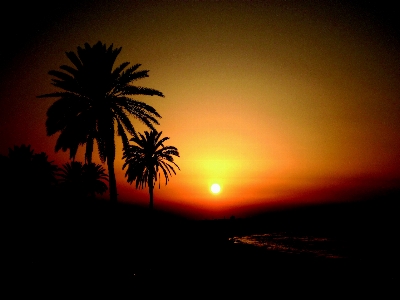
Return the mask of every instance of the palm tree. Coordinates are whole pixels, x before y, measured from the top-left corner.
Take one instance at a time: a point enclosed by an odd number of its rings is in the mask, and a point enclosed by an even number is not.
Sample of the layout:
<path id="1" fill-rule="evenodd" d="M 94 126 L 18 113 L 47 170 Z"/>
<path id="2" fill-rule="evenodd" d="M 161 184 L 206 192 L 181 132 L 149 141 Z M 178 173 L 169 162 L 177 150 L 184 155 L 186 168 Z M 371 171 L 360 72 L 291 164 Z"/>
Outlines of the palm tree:
<path id="1" fill-rule="evenodd" d="M 82 162 L 72 161 L 64 164 L 60 171 L 58 175 L 60 179 L 60 186 L 64 188 L 65 192 L 70 193 L 76 197 L 87 197 L 89 196 L 93 198 L 95 197 L 95 193 L 102 194 L 107 191 L 107 184 L 103 181 L 108 181 L 108 176 L 105 172 L 105 169 L 101 165 L 93 163 L 82 164 Z"/>
<path id="2" fill-rule="evenodd" d="M 92 163 L 88 163 L 83 166 L 83 180 L 86 192 L 88 196 L 94 198 L 96 193 L 101 195 L 108 190 L 107 184 L 103 181 L 109 181 L 108 176 L 105 172 L 105 169 L 99 164 Z"/>
<path id="3" fill-rule="evenodd" d="M 160 178 L 161 170 L 166 180 L 165 184 L 167 184 L 172 173 L 176 174 L 174 167 L 175 166 L 180 170 L 178 166 L 174 161 L 174 156 L 179 157 L 179 153 L 177 148 L 172 146 L 164 146 L 164 142 L 170 138 L 166 137 L 160 139 L 162 132 L 157 132 L 155 129 L 149 132 L 145 130 L 144 135 L 134 133 L 132 140 L 137 145 L 130 145 L 125 148 L 123 157 L 125 161 L 123 168 L 127 167 L 125 175 L 130 185 L 134 181 L 136 181 L 136 188 L 144 188 L 148 184 L 150 198 L 149 209 L 153 210 L 153 189 L 158 176 L 159 182 L 159 189 L 160 187 Z"/>
<path id="4" fill-rule="evenodd" d="M 61 149 L 65 151 L 70 150 L 70 159 L 74 159 L 79 145 L 86 145 L 85 156 L 85 162 L 91 163 L 94 141 L 96 141 L 101 161 L 107 163 L 109 178 L 110 198 L 112 202 L 117 202 L 117 192 L 114 168 L 115 152 L 115 131 L 121 137 L 124 147 L 128 144 L 127 132 L 133 135 L 135 130 L 129 117 L 134 117 L 152 129 L 154 124 L 158 124 L 157 118 L 162 118 L 153 107 L 130 97 L 136 95 L 165 96 L 160 92 L 150 88 L 131 85 L 133 81 L 148 77 L 148 70 L 138 70 L 141 65 L 136 64 L 126 69 L 130 62 L 124 62 L 113 70 L 115 61 L 122 48 L 113 48 L 112 44 L 108 48 L 100 41 L 91 47 L 87 42 L 84 48 L 78 47 L 76 55 L 73 51 L 65 53 L 74 66 L 63 65 L 59 67 L 62 71 L 53 70 L 48 73 L 56 78 L 51 80 L 53 85 L 63 91 L 37 96 L 41 98 L 59 98 L 50 107 L 47 112 L 46 128 L 48 137 L 58 132 L 60 132 L 55 148 L 56 153 Z"/>
<path id="5" fill-rule="evenodd" d="M 82 197 L 84 195 L 83 172 L 83 166 L 82 162 L 74 161 L 62 165 L 62 167 L 58 174 L 59 178 L 60 186 L 64 195 L 68 193 L 68 196 L 78 197 Z"/>

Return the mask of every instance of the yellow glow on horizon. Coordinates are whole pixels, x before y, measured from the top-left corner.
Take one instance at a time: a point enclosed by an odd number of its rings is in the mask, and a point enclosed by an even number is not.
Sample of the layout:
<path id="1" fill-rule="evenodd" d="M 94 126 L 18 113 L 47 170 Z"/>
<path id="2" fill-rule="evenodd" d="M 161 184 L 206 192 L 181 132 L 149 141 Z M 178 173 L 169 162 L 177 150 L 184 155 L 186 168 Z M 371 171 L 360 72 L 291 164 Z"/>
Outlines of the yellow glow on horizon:
<path id="1" fill-rule="evenodd" d="M 211 185 L 210 189 L 213 194 L 217 194 L 220 193 L 221 189 L 220 185 L 216 183 L 215 183 Z"/>

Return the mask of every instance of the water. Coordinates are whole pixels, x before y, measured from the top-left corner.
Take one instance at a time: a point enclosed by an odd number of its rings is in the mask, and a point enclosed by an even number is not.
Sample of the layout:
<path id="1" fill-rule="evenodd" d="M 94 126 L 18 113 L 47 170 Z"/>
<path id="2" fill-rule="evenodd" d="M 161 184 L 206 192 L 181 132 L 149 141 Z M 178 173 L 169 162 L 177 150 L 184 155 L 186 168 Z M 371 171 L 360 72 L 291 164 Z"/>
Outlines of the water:
<path id="1" fill-rule="evenodd" d="M 332 259 L 346 258 L 345 252 L 346 252 L 345 246 L 335 239 L 324 237 L 320 237 L 308 235 L 293 235 L 286 232 L 278 232 L 274 233 L 255 234 L 243 236 L 236 236 L 229 239 L 236 244 L 240 244 L 251 245 L 255 247 L 261 247 L 267 250 L 276 251 L 284 253 L 297 254 L 303 254 Z"/>

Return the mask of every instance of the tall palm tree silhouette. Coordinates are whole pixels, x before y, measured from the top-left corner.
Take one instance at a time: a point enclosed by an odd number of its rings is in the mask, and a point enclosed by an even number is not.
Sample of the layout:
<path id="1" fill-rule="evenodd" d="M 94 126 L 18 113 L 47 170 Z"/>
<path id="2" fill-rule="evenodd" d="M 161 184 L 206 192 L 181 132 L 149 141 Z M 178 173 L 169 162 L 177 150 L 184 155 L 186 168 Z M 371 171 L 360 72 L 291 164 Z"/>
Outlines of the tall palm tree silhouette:
<path id="1" fill-rule="evenodd" d="M 155 129 L 149 132 L 145 130 L 144 135 L 134 133 L 132 140 L 137 145 L 130 145 L 125 148 L 123 157 L 125 161 L 123 168 L 127 167 L 125 175 L 130 185 L 134 181 L 136 181 L 136 188 L 144 188 L 148 184 L 150 198 L 149 207 L 151 211 L 153 208 L 153 189 L 158 176 L 160 188 L 160 178 L 161 170 L 166 180 L 165 184 L 167 184 L 172 173 L 176 174 L 174 167 L 175 166 L 180 170 L 178 165 L 174 161 L 174 156 L 179 157 L 179 153 L 177 148 L 173 146 L 165 146 L 163 143 L 170 138 L 166 137 L 160 139 L 162 132 L 157 132 Z"/>
<path id="2" fill-rule="evenodd" d="M 165 96 L 160 92 L 154 89 L 131 85 L 133 81 L 148 77 L 148 70 L 138 70 L 141 65 L 136 64 L 126 69 L 130 62 L 124 62 L 113 70 L 113 65 L 122 48 L 113 48 L 112 44 L 108 48 L 100 41 L 91 47 L 87 42 L 83 48 L 77 47 L 77 54 L 71 51 L 65 53 L 74 66 L 63 65 L 59 68 L 64 71 L 51 70 L 48 74 L 53 75 L 52 84 L 64 91 L 40 95 L 39 98 L 55 97 L 59 99 L 54 102 L 47 111 L 46 127 L 48 137 L 60 131 L 55 148 L 56 152 L 60 150 L 70 151 L 70 158 L 74 158 L 79 145 L 86 144 L 85 161 L 92 162 L 92 154 L 95 140 L 97 144 L 100 158 L 102 162 L 107 162 L 109 177 L 110 200 L 117 202 L 117 192 L 114 168 L 115 152 L 115 131 L 121 137 L 124 147 L 129 143 L 126 133 L 134 134 L 135 130 L 129 117 L 133 116 L 153 130 L 153 124 L 158 124 L 157 118 L 162 118 L 153 107 L 137 100 L 131 99 L 135 95 Z"/>

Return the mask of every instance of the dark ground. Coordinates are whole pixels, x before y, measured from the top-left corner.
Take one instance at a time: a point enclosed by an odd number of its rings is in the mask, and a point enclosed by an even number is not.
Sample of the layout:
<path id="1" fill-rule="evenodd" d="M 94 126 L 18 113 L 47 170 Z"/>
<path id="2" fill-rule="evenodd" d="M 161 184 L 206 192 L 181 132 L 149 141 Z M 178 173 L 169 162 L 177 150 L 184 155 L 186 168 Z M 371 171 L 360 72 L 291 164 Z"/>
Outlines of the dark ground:
<path id="1" fill-rule="evenodd" d="M 158 295 L 178 295 L 188 299 L 209 295 L 213 298 L 220 296 L 224 298 L 242 295 L 249 299 L 256 295 L 300 296 L 339 295 L 357 296 L 368 295 L 373 292 L 382 295 L 398 295 L 400 284 L 398 250 L 398 220 L 395 202 L 388 201 L 378 207 L 372 201 L 353 204 L 323 206 L 271 213 L 248 219 L 238 219 L 191 221 L 156 211 L 151 217 L 146 209 L 123 205 L 114 206 L 101 202 L 84 205 L 65 204 L 28 205 L 3 209 L 3 251 L 3 284 L 7 287 L 13 286 L 14 295 L 27 292 L 32 295 L 36 293 L 51 295 L 50 291 L 56 290 L 59 295 L 83 289 L 91 293 L 106 290 L 133 296 L 146 295 L 146 298 L 154 298 Z M 229 241 L 229 237 L 254 233 L 274 232 L 282 230 L 295 234 L 310 234 L 335 237 L 348 246 L 347 258 L 337 259 L 316 258 L 312 256 L 277 253 L 250 246 L 235 244 Z"/>

